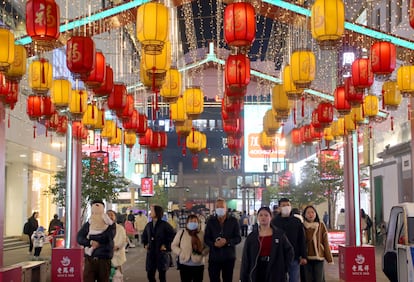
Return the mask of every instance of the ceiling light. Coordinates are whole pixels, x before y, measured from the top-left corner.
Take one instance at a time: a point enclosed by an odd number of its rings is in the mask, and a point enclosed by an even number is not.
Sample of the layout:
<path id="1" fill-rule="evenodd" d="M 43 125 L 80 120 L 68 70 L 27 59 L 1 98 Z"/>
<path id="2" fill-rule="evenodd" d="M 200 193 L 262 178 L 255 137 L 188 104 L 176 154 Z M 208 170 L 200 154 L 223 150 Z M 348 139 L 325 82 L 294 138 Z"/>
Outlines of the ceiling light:
<path id="1" fill-rule="evenodd" d="M 28 156 L 25 154 L 20 154 L 19 157 L 22 158 L 26 158 Z"/>

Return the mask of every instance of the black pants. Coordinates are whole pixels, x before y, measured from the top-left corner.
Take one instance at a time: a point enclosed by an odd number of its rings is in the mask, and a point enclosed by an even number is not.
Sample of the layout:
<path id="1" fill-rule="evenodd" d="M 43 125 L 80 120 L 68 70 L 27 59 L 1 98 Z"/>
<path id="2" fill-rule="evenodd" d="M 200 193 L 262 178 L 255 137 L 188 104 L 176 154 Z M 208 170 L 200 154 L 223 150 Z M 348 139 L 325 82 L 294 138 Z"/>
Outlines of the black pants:
<path id="1" fill-rule="evenodd" d="M 33 250 L 33 242 L 31 238 L 31 235 L 33 234 L 28 234 L 29 240 L 29 252 L 32 252 Z"/>
<path id="2" fill-rule="evenodd" d="M 111 259 L 99 259 L 87 256 L 86 258 L 85 256 L 85 262 L 83 276 L 84 282 L 106 281 L 109 281 L 111 266 Z"/>
<path id="3" fill-rule="evenodd" d="M 34 250 L 34 256 L 38 257 L 40 255 L 42 248 L 43 247 L 35 247 Z"/>
<path id="4" fill-rule="evenodd" d="M 247 237 L 248 233 L 247 235 L 248 231 L 248 225 L 242 225 L 241 228 L 241 236 Z"/>
<path id="5" fill-rule="evenodd" d="M 233 259 L 222 262 L 213 262 L 215 261 L 210 259 L 208 268 L 209 274 L 210 282 L 220 282 L 220 274 L 222 271 L 222 281 L 225 282 L 232 282 L 233 273 L 235 262 L 235 260 Z"/>
<path id="6" fill-rule="evenodd" d="M 149 282 L 156 282 L 155 276 L 156 272 L 156 268 L 147 271 L 147 277 Z M 166 280 L 166 271 L 158 271 L 159 273 L 159 281 L 161 282 L 165 282 Z"/>
<path id="7" fill-rule="evenodd" d="M 180 267 L 180 274 L 181 282 L 199 282 L 203 281 L 203 279 L 204 265 L 196 266 L 189 266 L 181 264 Z"/>

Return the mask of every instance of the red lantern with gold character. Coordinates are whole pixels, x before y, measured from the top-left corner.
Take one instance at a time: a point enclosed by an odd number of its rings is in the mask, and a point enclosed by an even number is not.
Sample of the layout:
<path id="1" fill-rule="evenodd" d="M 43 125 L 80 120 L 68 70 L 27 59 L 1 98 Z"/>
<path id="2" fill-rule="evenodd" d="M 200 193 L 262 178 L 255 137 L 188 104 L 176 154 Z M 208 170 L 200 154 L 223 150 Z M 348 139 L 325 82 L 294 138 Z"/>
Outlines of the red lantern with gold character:
<path id="1" fill-rule="evenodd" d="M 67 41 L 66 48 L 66 61 L 68 69 L 77 77 L 89 75 L 95 65 L 95 52 L 96 54 L 95 43 L 91 37 L 81 36 L 73 36 Z"/>
<path id="2" fill-rule="evenodd" d="M 43 96 L 42 98 L 43 108 L 42 112 L 42 116 L 46 118 L 50 118 L 56 111 L 54 105 L 51 100 L 50 96 Z"/>
<path id="3" fill-rule="evenodd" d="M 373 72 L 378 80 L 384 80 L 388 79 L 391 73 L 395 70 L 396 66 L 396 47 L 393 43 L 386 41 L 375 42 L 371 47 L 370 52 L 371 67 Z"/>
<path id="4" fill-rule="evenodd" d="M 11 90 L 11 86 L 10 81 L 5 78 L 4 74 L 0 72 L 0 100 L 8 95 L 8 94 Z"/>
<path id="5" fill-rule="evenodd" d="M 246 55 L 242 54 L 238 54 L 236 55 L 229 55 L 226 62 L 225 67 L 225 85 L 229 88 L 230 92 L 240 92 L 246 88 L 250 81 L 250 60 Z"/>
<path id="6" fill-rule="evenodd" d="M 42 96 L 38 95 L 30 95 L 27 100 L 27 106 L 26 110 L 27 114 L 31 120 L 36 120 L 42 117 L 43 111 L 43 109 Z"/>
<path id="7" fill-rule="evenodd" d="M 99 87 L 105 82 L 106 74 L 106 62 L 105 57 L 101 50 L 96 50 L 95 57 L 95 63 L 93 68 L 89 75 L 85 75 L 81 78 L 90 89 L 94 89 Z"/>
<path id="8" fill-rule="evenodd" d="M 18 100 L 19 89 L 19 85 L 18 81 L 10 81 L 10 91 L 4 98 L 4 102 L 5 106 L 11 108 L 9 109 L 14 109 L 14 107 Z"/>
<path id="9" fill-rule="evenodd" d="M 361 105 L 363 102 L 364 92 L 360 89 L 355 88 L 354 86 L 352 77 L 348 77 L 346 78 L 345 79 L 345 99 L 353 106 Z"/>
<path id="10" fill-rule="evenodd" d="M 318 120 L 322 127 L 326 127 L 330 125 L 332 123 L 334 114 L 333 113 L 333 106 L 331 103 L 327 102 L 321 102 L 318 106 L 317 108 L 318 112 Z"/>
<path id="11" fill-rule="evenodd" d="M 108 108 L 113 111 L 122 111 L 124 108 L 127 102 L 127 90 L 125 84 L 121 83 L 115 83 L 114 86 L 113 92 L 109 95 L 107 103 L 108 104 Z"/>
<path id="12" fill-rule="evenodd" d="M 359 58 L 352 63 L 352 82 L 354 86 L 357 90 L 360 90 L 371 87 L 374 81 L 374 77 L 369 59 L 367 58 Z"/>
<path id="13" fill-rule="evenodd" d="M 134 96 L 131 94 L 127 94 L 126 104 L 123 110 L 117 112 L 117 117 L 121 118 L 122 119 L 127 119 L 131 117 L 134 110 L 134 105 L 135 101 L 134 100 Z"/>
<path id="14" fill-rule="evenodd" d="M 291 140 L 293 145 L 296 146 L 300 146 L 303 142 L 304 135 L 303 137 L 304 132 L 303 127 L 299 127 L 301 128 L 293 128 L 291 132 Z"/>
<path id="15" fill-rule="evenodd" d="M 256 32 L 256 19 L 254 7 L 250 3 L 242 2 L 238 2 L 236 3 L 232 3 L 227 5 L 224 12 L 224 37 L 226 42 L 229 46 L 240 47 L 249 47 L 253 42 L 255 38 Z"/>
<path id="16" fill-rule="evenodd" d="M 340 115 L 344 115 L 348 114 L 351 110 L 351 105 L 348 101 L 345 96 L 345 86 L 343 85 L 341 85 L 337 87 L 334 92 L 334 106 Z"/>
<path id="17" fill-rule="evenodd" d="M 60 14 L 59 7 L 54 0 L 28 0 L 26 4 L 26 26 L 27 34 L 35 41 L 42 44 L 45 44 L 45 42 L 57 40 L 60 34 L 59 30 L 60 26 Z"/>
<path id="18" fill-rule="evenodd" d="M 94 95 L 96 97 L 105 97 L 105 98 L 110 95 L 110 94 L 113 90 L 114 82 L 114 78 L 113 69 L 108 65 L 106 65 L 105 78 L 105 80 L 101 86 L 93 89 Z"/>

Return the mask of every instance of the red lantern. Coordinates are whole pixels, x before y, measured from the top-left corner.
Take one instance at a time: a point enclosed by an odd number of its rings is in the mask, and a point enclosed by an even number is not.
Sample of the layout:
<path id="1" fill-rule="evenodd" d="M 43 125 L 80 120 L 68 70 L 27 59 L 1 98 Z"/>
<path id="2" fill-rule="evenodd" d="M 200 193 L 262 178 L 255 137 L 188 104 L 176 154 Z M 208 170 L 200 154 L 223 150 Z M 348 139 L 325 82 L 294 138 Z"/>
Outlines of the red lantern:
<path id="1" fill-rule="evenodd" d="M 250 60 L 246 55 L 242 54 L 238 54 L 236 55 L 229 55 L 226 62 L 225 67 L 225 85 L 229 88 L 230 92 L 229 93 L 237 92 L 241 92 L 246 88 L 250 81 Z"/>
<path id="2" fill-rule="evenodd" d="M 95 98 L 96 97 L 106 97 L 110 95 L 110 94 L 113 90 L 114 83 L 113 78 L 114 80 L 113 69 L 108 65 L 106 65 L 105 78 L 105 80 L 101 86 L 93 90 Z"/>
<path id="3" fill-rule="evenodd" d="M 234 135 L 228 135 L 227 140 L 227 146 L 230 152 L 233 154 L 239 155 L 242 150 L 243 150 L 244 146 L 244 142 L 242 137 L 232 136 Z"/>
<path id="4" fill-rule="evenodd" d="M 45 125 L 47 129 L 47 130 L 52 131 L 56 131 L 58 127 L 59 123 L 59 116 L 57 112 L 55 112 L 50 118 L 46 120 Z"/>
<path id="5" fill-rule="evenodd" d="M 26 26 L 27 34 L 35 41 L 39 43 L 44 44 L 50 41 L 53 41 L 58 39 L 60 32 L 59 33 L 60 23 L 60 15 L 59 6 L 52 0 L 28 0 L 26 4 Z"/>
<path id="6" fill-rule="evenodd" d="M 360 90 L 371 87 L 374 81 L 374 76 L 372 71 L 370 62 L 368 58 L 359 58 L 352 63 L 352 82 L 355 88 Z"/>
<path id="7" fill-rule="evenodd" d="M 8 79 L 7 80 L 5 76 L 1 71 L 0 73 L 0 99 L 6 97 L 11 90 L 11 84 L 9 80 Z"/>
<path id="8" fill-rule="evenodd" d="M 86 140 L 88 135 L 88 131 L 81 121 L 73 121 L 72 126 L 72 132 L 73 138 L 77 139 L 81 139 Z"/>
<path id="9" fill-rule="evenodd" d="M 138 125 L 139 114 L 137 110 L 135 109 L 133 109 L 131 116 L 126 119 L 125 119 L 122 121 L 123 127 L 126 131 L 134 131 L 137 129 Z"/>
<path id="10" fill-rule="evenodd" d="M 240 47 L 249 47 L 253 42 L 255 38 L 256 32 L 256 20 L 254 7 L 249 3 L 241 2 L 236 3 L 228 4 L 224 12 L 224 37 L 226 42 L 229 46 Z"/>
<path id="11" fill-rule="evenodd" d="M 396 66 L 396 49 L 395 45 L 390 42 L 385 41 L 375 42 L 371 47 L 370 53 L 371 57 L 370 56 L 372 72 L 376 75 L 377 79 L 379 78 L 383 80 L 388 79 L 389 75 L 395 70 Z"/>
<path id="12" fill-rule="evenodd" d="M 165 149 L 167 145 L 167 137 L 166 132 L 163 132 L 153 131 L 150 139 L 149 146 L 150 150 L 155 151 L 157 151 Z"/>
<path id="13" fill-rule="evenodd" d="M 67 131 L 68 122 L 68 118 L 65 116 L 59 116 L 58 119 L 59 119 L 58 124 L 56 129 L 56 133 L 59 135 L 65 135 Z"/>
<path id="14" fill-rule="evenodd" d="M 95 64 L 95 55 L 96 51 L 95 48 L 95 44 L 92 38 L 84 36 L 73 36 L 67 41 L 66 56 L 66 61 L 68 69 L 78 78 L 82 76 L 87 76 L 92 71 Z"/>
<path id="15" fill-rule="evenodd" d="M 50 97 L 48 96 L 43 96 L 42 99 L 43 108 L 42 111 L 42 115 L 43 117 L 50 118 L 56 111 L 53 103 L 52 102 Z"/>
<path id="16" fill-rule="evenodd" d="M 105 82 L 106 74 L 106 62 L 105 57 L 101 50 L 96 50 L 95 57 L 95 63 L 93 68 L 89 75 L 83 75 L 82 79 L 88 87 L 92 89 L 99 88 Z"/>
<path id="17" fill-rule="evenodd" d="M 115 83 L 114 86 L 113 92 L 111 92 L 108 98 L 107 104 L 109 109 L 115 111 L 115 112 L 120 111 L 122 111 L 126 105 L 127 101 L 127 90 L 125 84 L 121 83 Z"/>
<path id="18" fill-rule="evenodd" d="M 291 140 L 293 145 L 296 146 L 300 146 L 302 144 L 304 136 L 303 135 L 304 131 L 302 126 L 301 128 L 293 128 L 291 132 Z"/>
<path id="19" fill-rule="evenodd" d="M 334 92 L 334 106 L 340 115 L 345 115 L 350 113 L 351 109 L 351 105 L 348 101 L 345 96 L 345 86 L 343 85 L 341 85 L 337 87 Z"/>
<path id="20" fill-rule="evenodd" d="M 351 105 L 352 106 L 357 106 L 362 104 L 363 102 L 364 94 L 362 90 L 360 89 L 355 88 L 353 84 L 353 80 L 352 77 L 349 77 L 345 78 L 345 88 L 344 86 L 345 92 L 345 98 Z"/>
<path id="21" fill-rule="evenodd" d="M 244 102 L 243 103 L 243 99 L 231 99 L 226 95 L 225 94 L 222 100 L 221 111 L 223 119 L 236 118 L 240 117 L 240 112 L 242 111 Z"/>
<path id="22" fill-rule="evenodd" d="M 128 94 L 126 100 L 126 104 L 123 110 L 117 112 L 117 116 L 121 119 L 128 119 L 132 116 L 134 109 L 134 102 L 135 104 L 134 98 L 132 94 Z"/>
<path id="23" fill-rule="evenodd" d="M 152 129 L 148 128 L 144 134 L 145 135 L 142 135 L 139 139 L 139 143 L 140 145 L 146 147 L 144 146 L 148 146 L 150 145 L 150 141 L 152 138 L 153 133 Z"/>
<path id="24" fill-rule="evenodd" d="M 31 120 L 36 120 L 42 117 L 43 111 L 43 109 L 42 96 L 34 95 L 30 95 L 27 100 L 27 108 L 26 110 L 27 114 Z"/>
<path id="25" fill-rule="evenodd" d="M 312 132 L 312 128 L 313 128 L 310 124 L 303 126 L 303 141 L 305 144 L 309 144 L 313 142 Z"/>
<path id="26" fill-rule="evenodd" d="M 223 119 L 223 131 L 228 134 L 231 134 L 236 137 L 240 137 L 243 136 L 243 118 L 239 117 L 241 118 L 229 119 L 227 120 Z"/>
<path id="27" fill-rule="evenodd" d="M 136 134 L 137 132 L 138 136 L 143 136 L 146 132 L 148 128 L 148 119 L 146 115 L 144 114 L 139 113 L 138 116 L 138 124 L 136 130 Z"/>
<path id="28" fill-rule="evenodd" d="M 312 111 L 311 122 L 311 126 L 312 124 L 313 128 L 315 128 L 319 130 L 323 129 L 322 128 L 322 125 L 319 120 L 319 112 L 317 108 Z"/>
<path id="29" fill-rule="evenodd" d="M 330 125 L 330 124 L 333 120 L 333 106 L 331 103 L 327 102 L 321 102 L 318 106 L 317 110 L 318 112 L 318 120 L 322 127 L 326 127 Z"/>
<path id="30" fill-rule="evenodd" d="M 18 100 L 19 88 L 19 82 L 17 81 L 9 81 L 10 87 L 10 91 L 4 98 L 4 102 L 6 107 L 11 107 L 9 108 L 13 109 Z M 0 96 L 1 98 L 1 94 Z"/>

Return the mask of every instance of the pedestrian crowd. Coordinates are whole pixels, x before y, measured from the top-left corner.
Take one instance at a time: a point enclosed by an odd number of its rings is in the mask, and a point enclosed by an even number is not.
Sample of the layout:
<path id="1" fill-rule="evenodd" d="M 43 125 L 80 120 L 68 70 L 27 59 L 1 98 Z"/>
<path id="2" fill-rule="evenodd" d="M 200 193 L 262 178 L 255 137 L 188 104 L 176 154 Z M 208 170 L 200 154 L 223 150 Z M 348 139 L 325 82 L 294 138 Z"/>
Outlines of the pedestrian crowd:
<path id="1" fill-rule="evenodd" d="M 178 269 L 181 281 L 202 281 L 206 270 L 211 282 L 230 282 L 236 280 L 243 282 L 279 281 L 284 282 L 324 282 L 324 263 L 334 263 L 328 240 L 329 217 L 325 211 L 321 220 L 315 207 L 311 205 L 305 207 L 302 212 L 296 208 L 292 208 L 289 198 L 281 198 L 272 210 L 268 207 L 262 207 L 250 214 L 246 211 L 239 212 L 228 209 L 225 199 L 217 198 L 212 214 L 207 216 L 202 212 L 189 212 L 183 209 L 177 213 L 164 213 L 162 206 L 152 205 L 147 216 L 145 211 L 130 211 L 125 214 L 119 214 L 112 210 L 105 211 L 105 203 L 100 200 L 91 202 L 91 216 L 77 233 L 77 243 L 85 248 L 83 281 L 123 281 L 123 265 L 127 260 L 128 249 L 139 246 L 145 248 L 146 252 L 145 268 L 148 281 L 156 281 L 156 275 L 161 282 L 167 281 L 166 274 L 170 267 Z M 29 252 L 38 258 L 45 243 L 55 244 L 54 237 L 64 233 L 64 221 L 56 215 L 51 221 L 47 230 L 38 224 L 39 212 L 34 212 L 25 225 L 24 232 L 30 239 Z M 370 230 L 372 225 L 370 217 L 361 209 L 361 231 L 365 242 L 369 242 L 371 238 Z M 236 246 L 244 240 L 241 263 L 240 273 L 234 274 L 236 260 Z M 337 219 L 337 230 L 344 230 L 345 226 L 344 214 L 345 210 L 341 209 Z"/>

